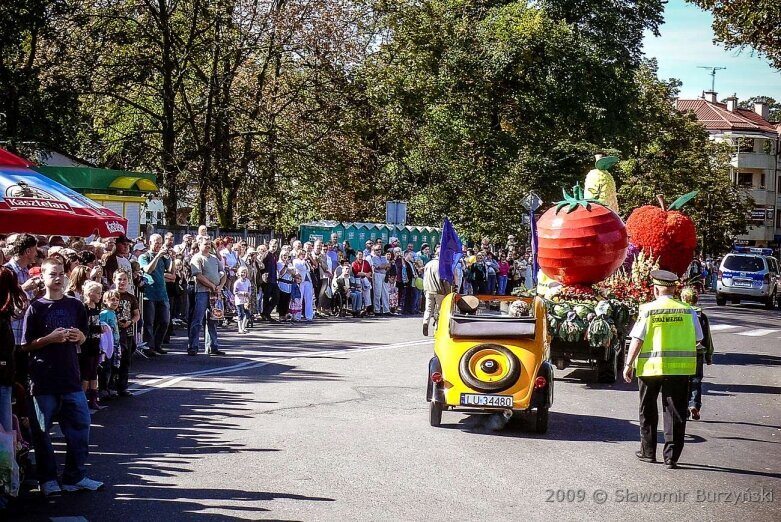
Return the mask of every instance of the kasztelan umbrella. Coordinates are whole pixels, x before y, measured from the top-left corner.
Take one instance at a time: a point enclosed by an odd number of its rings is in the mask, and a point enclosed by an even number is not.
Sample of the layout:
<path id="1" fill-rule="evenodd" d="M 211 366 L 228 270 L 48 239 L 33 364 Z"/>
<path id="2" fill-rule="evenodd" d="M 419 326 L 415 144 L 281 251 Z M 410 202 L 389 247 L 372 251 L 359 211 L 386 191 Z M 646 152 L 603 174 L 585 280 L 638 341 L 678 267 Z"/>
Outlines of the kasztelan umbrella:
<path id="1" fill-rule="evenodd" d="M 127 220 L 86 197 L 58 183 L 27 167 L 30 163 L 0 148 L 0 233 L 22 232 L 47 235 L 56 234 L 85 237 L 95 234 L 101 237 L 118 236 L 126 233 Z"/>

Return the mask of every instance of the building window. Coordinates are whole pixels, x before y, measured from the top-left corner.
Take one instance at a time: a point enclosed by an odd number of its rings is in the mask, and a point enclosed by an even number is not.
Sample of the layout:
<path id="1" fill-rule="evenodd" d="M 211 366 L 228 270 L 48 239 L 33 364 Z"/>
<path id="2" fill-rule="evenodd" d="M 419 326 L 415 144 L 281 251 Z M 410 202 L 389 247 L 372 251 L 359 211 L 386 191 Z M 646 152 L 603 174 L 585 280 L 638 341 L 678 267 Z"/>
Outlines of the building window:
<path id="1" fill-rule="evenodd" d="M 766 189 L 766 177 L 765 173 L 761 173 L 760 176 L 760 189 Z"/>
<path id="2" fill-rule="evenodd" d="M 773 141 L 771 140 L 763 140 L 763 144 L 762 147 L 763 153 L 768 154 L 773 154 Z"/>
<path id="3" fill-rule="evenodd" d="M 781 228 L 781 210 L 778 210 L 776 216 L 776 228 Z"/>
<path id="4" fill-rule="evenodd" d="M 739 172 L 737 174 L 737 185 L 742 188 L 753 188 L 753 173 Z"/>

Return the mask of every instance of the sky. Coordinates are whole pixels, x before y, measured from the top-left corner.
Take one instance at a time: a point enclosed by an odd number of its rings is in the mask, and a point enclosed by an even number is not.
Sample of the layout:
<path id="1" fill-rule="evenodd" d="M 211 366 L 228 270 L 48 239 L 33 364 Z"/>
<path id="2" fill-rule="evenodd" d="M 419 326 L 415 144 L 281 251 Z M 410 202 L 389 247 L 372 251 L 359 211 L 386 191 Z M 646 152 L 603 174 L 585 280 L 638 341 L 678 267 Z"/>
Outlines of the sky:
<path id="1" fill-rule="evenodd" d="M 740 101 L 758 95 L 769 96 L 781 101 L 781 72 L 772 68 L 766 59 L 760 58 L 749 48 L 741 50 L 727 50 L 719 44 L 713 44 L 712 18 L 710 13 L 682 0 L 669 0 L 664 13 L 665 22 L 660 28 L 660 38 L 647 31 L 644 41 L 644 51 L 647 57 L 657 57 L 660 79 L 676 78 L 682 81 L 679 98 L 698 98 L 704 90 L 710 90 L 711 84 L 710 71 L 697 66 L 717 66 L 728 68 L 716 72 L 715 88 L 719 101 L 734 93 Z"/>

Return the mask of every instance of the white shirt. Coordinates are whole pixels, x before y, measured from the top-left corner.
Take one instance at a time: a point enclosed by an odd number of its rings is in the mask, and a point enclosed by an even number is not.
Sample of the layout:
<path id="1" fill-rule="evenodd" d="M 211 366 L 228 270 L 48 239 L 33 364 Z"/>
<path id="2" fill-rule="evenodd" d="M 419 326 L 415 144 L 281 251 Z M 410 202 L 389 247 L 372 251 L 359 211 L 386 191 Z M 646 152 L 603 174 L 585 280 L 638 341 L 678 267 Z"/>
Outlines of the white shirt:
<path id="1" fill-rule="evenodd" d="M 298 274 L 300 274 L 302 279 L 302 283 L 306 281 L 312 282 L 311 281 L 308 262 L 304 259 L 305 260 L 297 259 L 293 260 L 293 265 L 296 270 Z"/>
<path id="2" fill-rule="evenodd" d="M 235 281 L 233 290 L 234 294 L 234 305 L 246 305 L 249 301 L 248 295 L 249 295 L 251 288 L 251 284 L 248 278 L 241 279 L 241 278 Z"/>

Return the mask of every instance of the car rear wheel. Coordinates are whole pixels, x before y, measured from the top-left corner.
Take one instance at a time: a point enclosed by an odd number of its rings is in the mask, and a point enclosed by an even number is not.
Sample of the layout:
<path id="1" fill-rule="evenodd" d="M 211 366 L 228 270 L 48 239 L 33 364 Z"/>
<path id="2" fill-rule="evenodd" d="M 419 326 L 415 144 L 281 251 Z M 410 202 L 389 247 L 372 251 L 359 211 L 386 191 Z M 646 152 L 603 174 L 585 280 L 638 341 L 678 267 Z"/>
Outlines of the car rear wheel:
<path id="1" fill-rule="evenodd" d="M 443 410 L 441 405 L 433 399 L 430 403 L 429 415 L 430 413 L 430 425 L 433 427 L 437 427 L 441 425 L 442 412 Z"/>
<path id="2" fill-rule="evenodd" d="M 549 410 L 546 406 L 546 408 L 538 408 L 536 412 L 535 419 L 535 432 L 542 434 L 546 433 L 548 429 L 549 419 Z"/>
<path id="3" fill-rule="evenodd" d="M 488 343 L 477 345 L 470 349 L 462 356 L 459 366 L 459 374 L 464 383 L 474 390 L 486 393 L 498 392 L 509 388 L 518 381 L 521 370 L 521 364 L 517 357 L 507 348 L 501 345 Z"/>
<path id="4" fill-rule="evenodd" d="M 719 306 L 725 306 L 727 301 L 725 297 L 718 295 L 716 297 L 716 304 Z"/>
<path id="5" fill-rule="evenodd" d="M 768 297 L 765 302 L 765 308 L 769 310 L 772 310 L 775 306 L 776 301 L 776 297 L 775 294 Z"/>

